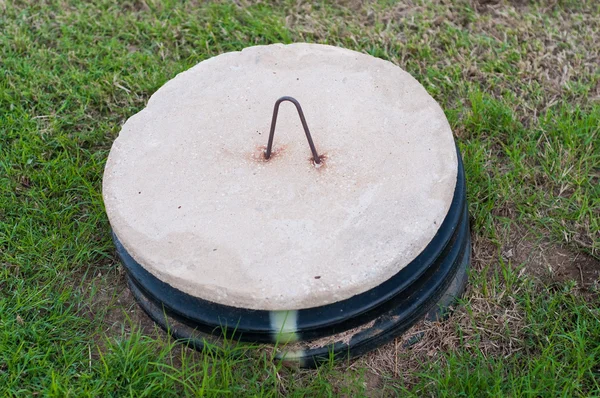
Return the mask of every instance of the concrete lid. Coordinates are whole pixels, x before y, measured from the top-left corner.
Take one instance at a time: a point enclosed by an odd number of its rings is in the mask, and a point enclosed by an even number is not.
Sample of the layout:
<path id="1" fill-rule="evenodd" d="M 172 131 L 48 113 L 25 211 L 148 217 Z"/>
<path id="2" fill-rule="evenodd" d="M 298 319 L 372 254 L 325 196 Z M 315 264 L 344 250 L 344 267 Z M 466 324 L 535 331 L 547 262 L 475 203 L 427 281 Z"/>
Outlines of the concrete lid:
<path id="1" fill-rule="evenodd" d="M 451 204 L 457 175 L 457 159 L 452 133 L 442 109 L 417 81 L 394 64 L 367 55 L 335 47 L 312 44 L 274 45 L 253 47 L 211 58 L 176 76 L 153 95 L 145 109 L 128 119 L 113 145 L 105 168 L 103 194 L 111 226 L 129 253 L 153 275 L 188 294 L 222 304 L 250 309 L 285 310 L 315 307 L 346 299 L 375 287 L 400 271 L 425 248 L 437 231 Z M 275 155 L 266 163 L 261 154 L 267 142 L 274 102 L 283 95 L 295 97 L 302 106 L 318 152 L 327 156 L 323 166 L 316 168 L 297 113 L 292 103 L 284 102 L 280 108 L 274 143 Z"/>

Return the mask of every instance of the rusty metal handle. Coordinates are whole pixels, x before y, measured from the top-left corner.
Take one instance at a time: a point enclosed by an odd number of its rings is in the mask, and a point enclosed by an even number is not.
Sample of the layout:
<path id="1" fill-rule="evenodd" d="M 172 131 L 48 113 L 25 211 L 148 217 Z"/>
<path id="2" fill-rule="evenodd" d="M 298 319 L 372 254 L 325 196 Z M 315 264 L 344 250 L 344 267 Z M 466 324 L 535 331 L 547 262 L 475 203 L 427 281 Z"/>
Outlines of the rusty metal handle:
<path id="1" fill-rule="evenodd" d="M 299 103 L 295 98 L 287 96 L 283 96 L 276 101 L 274 107 L 268 143 L 267 148 L 265 152 L 265 159 L 269 159 L 271 155 L 274 136 L 279 107 L 282 102 L 288 101 L 294 104 L 297 110 L 304 130 L 313 156 L 313 160 L 316 164 L 320 164 L 321 161 L 314 144 L 304 115 L 303 111 Z"/>

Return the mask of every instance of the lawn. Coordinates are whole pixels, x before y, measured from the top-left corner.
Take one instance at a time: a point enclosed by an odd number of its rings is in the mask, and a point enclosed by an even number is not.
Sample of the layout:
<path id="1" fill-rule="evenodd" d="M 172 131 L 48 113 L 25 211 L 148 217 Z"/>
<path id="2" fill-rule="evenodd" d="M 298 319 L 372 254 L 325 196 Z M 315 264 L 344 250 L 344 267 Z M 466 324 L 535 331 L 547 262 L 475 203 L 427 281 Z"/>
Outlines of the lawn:
<path id="1" fill-rule="evenodd" d="M 600 396 L 600 3 L 595 0 L 556 0 L 522 1 L 486 0 L 330 1 L 313 3 L 293 0 L 213 2 L 147 1 L 0 1 L 0 396 L 279 396 L 460 396 Z M 418 324 L 403 337 L 356 361 L 326 365 L 317 370 L 288 369 L 272 359 L 269 349 L 224 347 L 223 352 L 200 354 L 172 341 L 143 316 L 128 291 L 111 241 L 101 195 L 102 173 L 109 149 L 125 120 L 143 108 L 150 95 L 178 73 L 211 56 L 257 44 L 301 42 L 327 43 L 363 52 L 394 62 L 412 74 L 444 108 L 464 157 L 473 237 L 473 262 L 467 291 L 448 321 Z"/>

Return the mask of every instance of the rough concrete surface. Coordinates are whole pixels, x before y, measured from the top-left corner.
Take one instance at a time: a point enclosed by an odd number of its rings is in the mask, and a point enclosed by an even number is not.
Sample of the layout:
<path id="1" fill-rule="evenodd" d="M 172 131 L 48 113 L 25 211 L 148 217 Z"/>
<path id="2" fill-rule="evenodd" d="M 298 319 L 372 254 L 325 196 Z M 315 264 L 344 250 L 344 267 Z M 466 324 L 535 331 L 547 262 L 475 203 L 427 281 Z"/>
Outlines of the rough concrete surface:
<path id="1" fill-rule="evenodd" d="M 127 121 L 111 149 L 104 176 L 103 194 L 110 224 L 128 252 L 154 276 L 189 294 L 226 305 L 255 309 L 284 310 L 307 308 L 339 301 L 375 287 L 398 272 L 421 252 L 434 236 L 449 208 L 456 182 L 457 160 L 452 133 L 442 110 L 415 79 L 394 64 L 346 49 L 314 44 L 256 46 L 211 58 L 176 76 L 153 95 L 145 109 Z M 295 107 L 287 101 L 281 105 L 274 142 L 275 155 L 265 162 L 261 153 L 266 145 L 274 102 L 283 95 L 294 96 L 303 107 L 317 150 L 326 156 L 322 167 L 315 167 Z"/>

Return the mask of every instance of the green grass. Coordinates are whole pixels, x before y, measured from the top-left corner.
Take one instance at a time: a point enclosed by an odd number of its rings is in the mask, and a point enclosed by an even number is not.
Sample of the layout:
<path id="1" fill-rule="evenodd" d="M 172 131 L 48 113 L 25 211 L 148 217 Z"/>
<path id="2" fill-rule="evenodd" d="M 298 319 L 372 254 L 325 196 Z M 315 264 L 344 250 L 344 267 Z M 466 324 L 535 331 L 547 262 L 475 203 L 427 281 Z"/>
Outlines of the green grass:
<path id="1" fill-rule="evenodd" d="M 500 2 L 490 8 L 475 1 L 381 1 L 370 5 L 348 2 L 299 3 L 291 0 L 256 4 L 134 1 L 115 3 L 104 1 L 0 1 L 0 396 L 176 396 L 187 395 L 232 396 L 424 395 L 443 396 L 600 396 L 600 314 L 595 279 L 571 282 L 561 277 L 544 284 L 533 278 L 527 259 L 507 258 L 502 254 L 526 234 L 550 248 L 562 247 L 577 261 L 600 268 L 600 12 L 600 5 L 593 1 L 534 2 L 529 7 Z M 101 292 L 108 294 L 113 312 L 124 312 L 114 298 L 124 287 L 110 237 L 100 192 L 104 161 L 123 121 L 143 108 L 149 96 L 174 75 L 212 56 L 252 45 L 295 41 L 328 42 L 396 62 L 419 80 L 444 108 L 462 150 L 467 174 L 469 207 L 473 223 L 475 257 L 469 290 L 455 316 L 441 325 L 433 325 L 429 335 L 437 345 L 433 353 L 424 344 L 398 353 L 399 374 L 373 356 L 355 363 L 324 366 L 317 371 L 287 370 L 260 349 L 247 356 L 197 354 L 174 343 L 158 332 L 149 333 L 126 321 L 122 329 L 110 327 L 109 310 L 95 300 Z M 436 340 L 435 329 L 445 330 Z"/>

